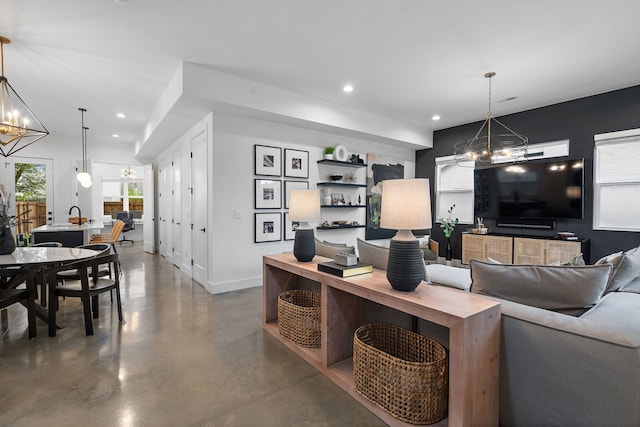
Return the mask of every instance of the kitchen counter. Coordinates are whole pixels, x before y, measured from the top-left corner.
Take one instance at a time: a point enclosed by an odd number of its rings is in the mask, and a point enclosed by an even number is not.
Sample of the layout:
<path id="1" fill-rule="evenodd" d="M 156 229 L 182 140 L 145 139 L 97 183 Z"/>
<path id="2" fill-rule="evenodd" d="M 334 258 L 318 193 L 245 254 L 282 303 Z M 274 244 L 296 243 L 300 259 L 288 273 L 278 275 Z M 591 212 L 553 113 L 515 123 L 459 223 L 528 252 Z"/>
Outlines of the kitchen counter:
<path id="1" fill-rule="evenodd" d="M 66 247 L 73 247 L 88 243 L 92 234 L 99 232 L 105 225 L 101 222 L 88 222 L 81 225 L 68 223 L 64 223 L 45 225 L 35 228 L 31 232 L 33 236 L 33 243 L 54 242 L 59 242 Z"/>

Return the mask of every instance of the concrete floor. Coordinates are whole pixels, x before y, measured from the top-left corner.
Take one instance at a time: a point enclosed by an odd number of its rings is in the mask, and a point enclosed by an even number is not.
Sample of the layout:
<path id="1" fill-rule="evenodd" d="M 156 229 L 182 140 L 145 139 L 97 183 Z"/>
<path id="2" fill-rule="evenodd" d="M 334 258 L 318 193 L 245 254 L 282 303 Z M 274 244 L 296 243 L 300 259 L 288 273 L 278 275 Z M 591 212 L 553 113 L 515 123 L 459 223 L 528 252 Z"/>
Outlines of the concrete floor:
<path id="1" fill-rule="evenodd" d="M 160 256 L 143 253 L 140 245 L 119 247 L 124 274 L 121 286 L 125 321 L 121 326 L 107 294 L 101 297 L 100 320 L 94 320 L 95 336 L 85 337 L 80 303 L 75 299 L 61 300 L 59 320 L 65 327 L 55 338 L 48 338 L 45 324 L 38 319 L 38 337 L 32 341 L 27 338 L 26 309 L 14 305 L 1 316 L 2 335 L 0 341 L 0 426 L 379 426 L 385 424 L 261 329 L 261 287 L 219 295 L 210 295 Z"/>

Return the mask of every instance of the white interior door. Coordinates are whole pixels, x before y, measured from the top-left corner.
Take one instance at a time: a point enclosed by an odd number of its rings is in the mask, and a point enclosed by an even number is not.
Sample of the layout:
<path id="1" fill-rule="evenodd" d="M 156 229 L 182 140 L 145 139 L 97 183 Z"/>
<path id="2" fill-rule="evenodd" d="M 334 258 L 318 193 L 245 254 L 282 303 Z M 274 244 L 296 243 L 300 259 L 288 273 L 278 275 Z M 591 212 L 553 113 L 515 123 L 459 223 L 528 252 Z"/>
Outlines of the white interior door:
<path id="1" fill-rule="evenodd" d="M 181 220 L 182 254 L 180 268 L 188 277 L 192 277 L 192 249 L 191 245 L 192 239 L 192 216 L 191 212 L 192 204 L 191 164 L 191 141 L 185 141 L 181 151 Z"/>
<path id="2" fill-rule="evenodd" d="M 159 226 L 158 230 L 159 244 L 159 254 L 166 257 L 167 253 L 167 218 L 168 214 L 165 201 L 167 197 L 166 193 L 167 191 L 167 166 L 166 162 L 159 163 L 158 176 L 158 187 L 157 191 L 158 195 L 158 214 Z"/>
<path id="3" fill-rule="evenodd" d="M 208 248 L 207 207 L 208 194 L 207 177 L 207 135 L 205 130 L 192 139 L 192 150 L 193 154 L 192 163 L 193 203 L 192 207 L 193 223 L 192 243 L 193 271 L 193 280 L 201 284 L 205 285 L 207 281 L 207 266 Z"/>
<path id="4" fill-rule="evenodd" d="M 143 200 L 144 208 L 143 234 L 144 244 L 143 242 L 144 251 L 150 253 L 155 253 L 155 211 L 154 207 L 155 187 L 154 177 L 152 165 L 144 165 L 144 180 L 143 184 L 144 192 Z"/>
<path id="5" fill-rule="evenodd" d="M 172 227 L 173 231 L 172 236 L 172 258 L 173 264 L 179 267 L 182 262 L 182 242 L 181 219 L 181 163 L 181 150 L 178 149 L 173 152 L 172 159 L 171 179 L 172 192 L 171 196 L 172 206 Z"/>

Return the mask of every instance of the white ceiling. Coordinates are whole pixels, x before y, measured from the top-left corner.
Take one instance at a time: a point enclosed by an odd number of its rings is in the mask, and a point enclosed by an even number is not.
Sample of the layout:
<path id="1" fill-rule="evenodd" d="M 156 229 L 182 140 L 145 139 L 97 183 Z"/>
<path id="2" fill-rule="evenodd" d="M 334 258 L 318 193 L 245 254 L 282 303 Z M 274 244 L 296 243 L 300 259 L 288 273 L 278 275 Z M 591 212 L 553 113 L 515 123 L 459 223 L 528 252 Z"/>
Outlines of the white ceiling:
<path id="1" fill-rule="evenodd" d="M 133 143 L 141 137 L 150 113 L 181 61 L 208 65 L 219 70 L 323 100 L 359 109 L 432 130 L 484 119 L 487 109 L 487 81 L 482 77 L 486 71 L 498 72 L 493 81 L 493 115 L 506 114 L 640 84 L 640 0 L 538 0 L 534 1 L 496 0 L 487 3 L 473 0 L 129 0 L 22 0 L 3 2 L 0 15 L 0 34 L 13 40 L 5 49 L 5 77 L 51 132 L 80 139 L 80 107 L 88 108 L 85 117 L 89 142 L 112 143 L 111 133 L 121 134 L 120 143 Z M 342 92 L 341 87 L 348 82 L 356 88 L 350 95 Z M 126 120 L 115 118 L 116 111 L 126 113 Z M 443 118 L 437 123 L 430 119 L 435 113 Z"/>

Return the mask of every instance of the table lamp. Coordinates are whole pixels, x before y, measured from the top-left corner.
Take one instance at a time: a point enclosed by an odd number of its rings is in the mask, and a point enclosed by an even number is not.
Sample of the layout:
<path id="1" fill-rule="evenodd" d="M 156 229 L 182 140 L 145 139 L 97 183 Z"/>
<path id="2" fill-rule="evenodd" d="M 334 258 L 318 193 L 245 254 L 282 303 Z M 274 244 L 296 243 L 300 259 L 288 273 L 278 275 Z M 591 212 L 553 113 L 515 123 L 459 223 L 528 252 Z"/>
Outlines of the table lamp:
<path id="1" fill-rule="evenodd" d="M 295 233 L 293 253 L 297 260 L 301 262 L 309 262 L 315 257 L 315 239 L 313 229 L 309 224 L 310 221 L 320 221 L 320 198 L 318 190 L 300 189 L 292 189 L 290 193 L 289 210 L 289 217 L 291 221 L 296 221 L 301 224 L 296 228 Z"/>
<path id="2" fill-rule="evenodd" d="M 394 179 L 382 181 L 381 228 L 396 229 L 398 233 L 391 239 L 387 269 L 387 278 L 393 289 L 406 292 L 414 291 L 424 277 L 424 261 L 421 254 L 419 242 L 410 230 L 423 229 L 430 229 L 432 225 L 429 179 Z"/>

